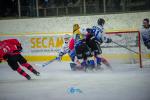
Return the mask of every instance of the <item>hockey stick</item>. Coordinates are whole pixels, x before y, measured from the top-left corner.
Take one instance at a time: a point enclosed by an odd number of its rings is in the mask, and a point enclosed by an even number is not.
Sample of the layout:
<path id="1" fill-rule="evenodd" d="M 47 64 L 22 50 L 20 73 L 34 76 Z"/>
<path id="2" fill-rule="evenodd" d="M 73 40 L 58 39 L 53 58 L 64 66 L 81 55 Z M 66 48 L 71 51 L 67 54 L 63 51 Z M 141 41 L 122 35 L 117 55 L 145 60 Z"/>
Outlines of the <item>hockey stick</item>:
<path id="1" fill-rule="evenodd" d="M 139 53 L 135 51 L 124 46 L 117 43 L 113 41 L 112 42 L 114 43 L 121 47 L 122 47 L 128 50 L 137 54 L 139 54 Z"/>
<path id="2" fill-rule="evenodd" d="M 49 61 L 42 64 L 36 64 L 37 66 L 44 67 L 53 62 L 56 60 L 58 60 L 58 57 L 55 57 L 57 58 L 52 58 L 54 59 L 50 60 Z"/>

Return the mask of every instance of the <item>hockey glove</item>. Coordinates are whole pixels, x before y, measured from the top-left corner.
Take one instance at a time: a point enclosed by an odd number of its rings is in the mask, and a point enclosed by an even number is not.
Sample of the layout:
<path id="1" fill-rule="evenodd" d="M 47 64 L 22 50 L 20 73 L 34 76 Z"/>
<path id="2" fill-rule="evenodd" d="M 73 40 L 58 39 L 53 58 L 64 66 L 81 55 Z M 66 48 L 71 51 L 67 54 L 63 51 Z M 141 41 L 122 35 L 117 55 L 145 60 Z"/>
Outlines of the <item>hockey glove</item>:
<path id="1" fill-rule="evenodd" d="M 112 41 L 111 37 L 110 39 L 109 37 L 107 40 L 107 43 L 111 43 Z"/>
<path id="2" fill-rule="evenodd" d="M 57 58 L 56 59 L 56 60 L 61 61 L 62 57 L 64 54 L 63 52 L 60 52 Z"/>
<path id="3" fill-rule="evenodd" d="M 23 49 L 21 45 L 16 47 L 18 48 L 18 51 L 22 52 L 22 48 Z"/>
<path id="4" fill-rule="evenodd" d="M 65 54 L 62 52 L 61 52 L 59 53 L 59 57 L 61 57 Z"/>
<path id="5" fill-rule="evenodd" d="M 61 61 L 62 59 L 62 57 L 60 56 L 58 57 L 56 57 L 57 62 L 58 61 Z"/>

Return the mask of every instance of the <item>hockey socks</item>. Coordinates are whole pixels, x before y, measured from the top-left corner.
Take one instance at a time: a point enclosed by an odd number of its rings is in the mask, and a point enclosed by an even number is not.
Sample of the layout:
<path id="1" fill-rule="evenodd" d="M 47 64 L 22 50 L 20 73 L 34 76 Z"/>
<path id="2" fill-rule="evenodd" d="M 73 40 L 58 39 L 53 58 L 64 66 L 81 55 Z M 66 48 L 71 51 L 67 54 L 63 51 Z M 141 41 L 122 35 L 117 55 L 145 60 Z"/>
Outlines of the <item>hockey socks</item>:
<path id="1" fill-rule="evenodd" d="M 35 70 L 30 64 L 26 63 L 25 63 L 21 65 L 25 67 L 26 67 L 26 68 L 36 75 L 39 76 L 41 74 Z"/>
<path id="2" fill-rule="evenodd" d="M 110 64 L 105 58 L 101 58 L 102 63 L 106 65 L 110 70 L 112 70 L 112 66 Z"/>
<path id="3" fill-rule="evenodd" d="M 104 58 L 101 58 L 102 63 L 109 67 L 110 67 L 110 65 L 108 61 Z"/>
<path id="4" fill-rule="evenodd" d="M 101 65 L 101 58 L 97 57 L 96 56 L 96 61 L 98 65 Z"/>
<path id="5" fill-rule="evenodd" d="M 22 67 L 18 67 L 17 70 L 18 73 L 23 76 L 29 80 L 32 78 L 25 72 L 25 71 L 20 68 Z"/>

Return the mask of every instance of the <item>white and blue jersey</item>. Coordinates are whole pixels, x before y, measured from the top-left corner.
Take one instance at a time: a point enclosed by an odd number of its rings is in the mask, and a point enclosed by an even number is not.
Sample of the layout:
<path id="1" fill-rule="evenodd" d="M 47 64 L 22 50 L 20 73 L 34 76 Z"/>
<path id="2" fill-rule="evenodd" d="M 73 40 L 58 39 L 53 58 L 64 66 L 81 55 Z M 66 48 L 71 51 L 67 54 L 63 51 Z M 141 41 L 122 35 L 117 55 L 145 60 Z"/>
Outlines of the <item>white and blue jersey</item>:
<path id="1" fill-rule="evenodd" d="M 143 25 L 140 31 L 142 38 L 144 43 L 149 42 L 150 42 L 150 27 L 148 28 L 144 28 L 144 27 Z"/>
<path id="2" fill-rule="evenodd" d="M 60 51 L 61 52 L 65 54 L 69 52 L 69 45 L 68 47 L 69 43 L 70 42 L 64 42 L 64 43 Z"/>
<path id="3" fill-rule="evenodd" d="M 109 38 L 107 38 L 104 34 L 104 28 L 102 26 L 98 25 L 99 26 L 93 26 L 92 28 L 92 32 L 91 32 L 93 36 L 94 36 L 97 41 L 102 41 L 106 43 L 107 43 Z"/>

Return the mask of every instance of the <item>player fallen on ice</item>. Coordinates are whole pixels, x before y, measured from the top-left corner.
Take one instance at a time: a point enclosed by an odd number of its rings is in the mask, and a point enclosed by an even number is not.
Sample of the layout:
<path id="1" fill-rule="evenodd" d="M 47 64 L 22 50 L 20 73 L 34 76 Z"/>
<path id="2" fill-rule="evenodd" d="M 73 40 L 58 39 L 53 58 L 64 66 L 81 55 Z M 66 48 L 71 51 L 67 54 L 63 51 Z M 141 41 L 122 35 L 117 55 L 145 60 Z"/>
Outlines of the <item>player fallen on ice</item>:
<path id="1" fill-rule="evenodd" d="M 90 63 L 94 64 L 95 67 L 100 68 L 100 62 L 103 62 L 108 68 L 112 68 L 111 67 L 107 60 L 106 59 L 101 57 L 102 51 L 100 46 L 103 42 L 106 43 L 111 43 L 112 41 L 112 39 L 107 37 L 106 35 L 105 37 L 104 27 L 103 27 L 105 23 L 105 20 L 103 18 L 99 18 L 97 22 L 97 25 L 92 27 L 93 28 L 87 28 L 87 30 L 89 34 L 87 35 L 86 42 L 89 48 L 90 48 L 92 53 L 95 58 L 96 59 L 92 62 Z"/>
<path id="2" fill-rule="evenodd" d="M 146 18 L 143 20 L 143 24 L 141 29 L 140 30 L 141 36 L 145 46 L 148 48 L 146 49 L 150 49 L 150 27 L 149 20 L 150 19 Z"/>
<path id="3" fill-rule="evenodd" d="M 86 62 L 87 60 L 86 64 L 84 61 L 85 61 L 84 59 L 83 62 L 80 63 L 78 59 L 77 60 L 76 62 L 75 58 L 76 54 L 74 48 L 75 50 L 74 46 L 75 48 L 74 44 L 75 45 L 74 41 L 75 43 L 75 39 L 73 38 L 71 38 L 69 43 L 70 55 L 73 55 L 70 57 L 74 59 L 71 60 L 74 62 L 70 63 L 70 65 L 72 70 L 85 70 L 85 66 L 87 68 L 91 68 L 89 69 L 93 68 L 91 69 L 96 68 L 93 66 L 97 65 L 101 65 L 101 62 L 107 66 L 111 66 L 110 65 L 106 59 L 102 57 L 99 58 L 99 60 L 97 60 L 97 64 L 94 64 L 94 60 L 92 56 L 94 56 L 90 54 L 90 56 L 88 56 Z M 83 39 L 86 39 L 87 37 L 88 35 L 89 37 L 89 32 L 88 34 L 87 30 L 85 30 L 84 33 L 85 38 Z M 79 26 L 80 25 L 76 25 L 78 26 L 73 28 L 76 29 L 77 28 L 78 30 Z M 91 53 L 90 49 L 89 52 Z M 85 42 L 86 44 L 88 43 L 86 42 Z"/>
<path id="4" fill-rule="evenodd" d="M 73 27 L 73 37 L 72 39 L 74 43 L 72 44 L 75 46 L 72 46 L 75 53 L 75 57 L 74 62 L 76 63 L 71 63 L 71 68 L 74 69 L 82 69 L 86 71 L 86 69 L 92 67 L 90 66 L 94 66 L 90 64 L 92 63 L 88 63 L 92 60 L 94 60 L 92 55 L 91 52 L 91 51 L 86 42 L 86 37 L 88 33 L 86 29 L 84 28 L 80 28 L 78 24 L 74 24 Z"/>
<path id="5" fill-rule="evenodd" d="M 21 75 L 25 77 L 25 78 L 29 80 L 32 78 L 20 67 L 22 66 L 26 68 L 36 75 L 37 76 L 39 76 L 40 73 L 33 68 L 21 54 L 22 48 L 21 43 L 16 39 L 8 39 L 6 40 L 0 41 L 0 58 L 6 61 L 7 61 L 8 65 L 15 71 L 16 71 Z"/>
<path id="6" fill-rule="evenodd" d="M 70 57 L 72 61 L 72 63 L 70 63 L 71 69 L 74 70 L 82 70 L 86 67 L 84 66 L 89 66 L 89 65 L 91 66 L 89 62 L 90 62 L 92 61 L 88 59 L 88 64 L 86 63 L 86 59 L 83 58 L 84 59 L 78 59 L 77 55 L 76 57 L 75 46 L 75 39 L 73 34 L 73 36 L 70 40 L 70 35 L 66 34 L 64 36 L 64 43 L 61 50 L 60 49 L 59 56 L 57 57 L 60 61 L 63 55 L 64 56 L 66 54 L 68 54 Z M 110 66 L 107 60 L 106 59 L 101 57 L 97 62 L 99 65 L 101 62 L 108 66 Z M 79 31 L 78 32 L 81 30 L 78 30 L 80 28 L 78 24 L 75 24 L 73 27 L 74 30 L 77 30 Z M 82 33 L 83 31 L 84 30 L 84 34 L 82 35 L 84 35 L 84 39 L 85 39 L 86 35 L 87 35 L 87 31 L 85 31 L 87 30 L 82 29 Z M 82 51 L 83 55 L 85 55 L 84 51 L 83 53 Z M 91 55 L 87 57 L 92 57 L 92 55 Z M 81 43 L 80 45 L 82 45 L 84 49 L 84 47 Z M 89 52 L 90 52 L 90 50 L 86 51 Z M 84 40 L 83 41 L 86 43 L 85 40 Z M 78 48 L 77 46 L 76 51 Z M 84 46 L 86 47 L 88 45 Z M 86 58 L 86 56 L 84 57 Z"/>

